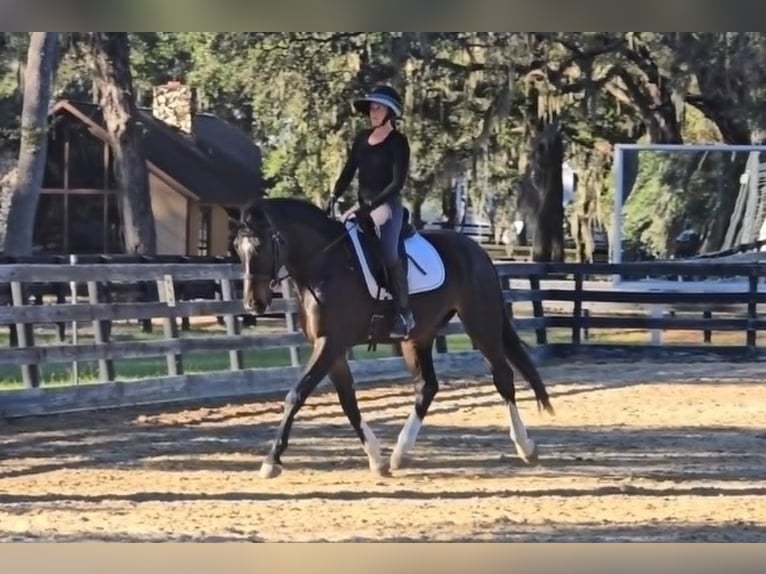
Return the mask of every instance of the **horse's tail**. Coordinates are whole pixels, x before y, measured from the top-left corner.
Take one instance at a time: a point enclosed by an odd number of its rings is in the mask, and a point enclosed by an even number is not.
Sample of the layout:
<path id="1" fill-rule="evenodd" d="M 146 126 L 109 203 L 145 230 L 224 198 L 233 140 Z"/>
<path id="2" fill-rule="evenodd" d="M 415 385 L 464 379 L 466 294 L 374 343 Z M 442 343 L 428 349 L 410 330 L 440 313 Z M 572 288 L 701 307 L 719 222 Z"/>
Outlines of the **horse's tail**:
<path id="1" fill-rule="evenodd" d="M 502 334 L 505 351 L 506 356 L 510 363 L 517 368 L 529 383 L 535 395 L 539 411 L 541 407 L 551 415 L 555 414 L 546 388 L 529 352 L 530 346 L 524 341 L 519 336 L 511 324 L 508 316 L 504 315 Z"/>

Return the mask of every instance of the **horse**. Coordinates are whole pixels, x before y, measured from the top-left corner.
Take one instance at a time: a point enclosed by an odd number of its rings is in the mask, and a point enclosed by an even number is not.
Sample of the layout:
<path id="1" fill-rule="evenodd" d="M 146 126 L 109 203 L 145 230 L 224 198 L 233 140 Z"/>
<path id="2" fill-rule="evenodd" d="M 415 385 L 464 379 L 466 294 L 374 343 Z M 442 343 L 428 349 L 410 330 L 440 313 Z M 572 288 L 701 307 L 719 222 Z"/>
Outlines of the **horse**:
<path id="1" fill-rule="evenodd" d="M 259 198 L 243 208 L 227 210 L 234 224 L 233 246 L 242 266 L 244 311 L 258 315 L 269 311 L 275 286 L 289 275 L 300 307 L 300 327 L 313 348 L 302 373 L 285 396 L 283 416 L 259 471 L 262 478 L 274 478 L 282 472 L 282 459 L 296 414 L 325 375 L 333 385 L 343 411 L 361 443 L 373 473 L 383 477 L 404 466 L 439 387 L 432 355 L 433 343 L 439 331 L 457 314 L 472 342 L 489 363 L 495 388 L 507 406 L 511 439 L 521 460 L 530 465 L 539 459 L 537 445 L 530 439 L 516 404 L 513 365 L 531 386 L 539 409 L 554 414 L 548 392 L 526 346 L 509 321 L 497 272 L 488 254 L 472 239 L 456 231 L 439 229 L 416 231 L 405 219 L 400 240 L 400 255 L 406 258 L 411 307 L 417 325 L 407 339 L 400 340 L 404 362 L 414 381 L 414 406 L 402 428 L 387 464 L 383 458 L 377 437 L 361 415 L 347 358 L 347 349 L 365 343 L 393 343 L 388 334 L 393 320 L 393 302 L 384 296 L 386 281 L 370 230 L 352 219 L 340 221 L 309 201 L 301 198 Z"/>

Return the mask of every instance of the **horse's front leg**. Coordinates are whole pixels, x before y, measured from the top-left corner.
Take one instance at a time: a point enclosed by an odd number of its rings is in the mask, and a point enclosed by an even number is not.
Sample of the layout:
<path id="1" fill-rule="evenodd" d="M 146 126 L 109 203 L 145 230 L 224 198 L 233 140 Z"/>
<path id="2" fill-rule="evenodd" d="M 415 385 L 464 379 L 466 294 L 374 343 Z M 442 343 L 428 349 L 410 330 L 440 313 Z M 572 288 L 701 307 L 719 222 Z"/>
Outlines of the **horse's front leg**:
<path id="1" fill-rule="evenodd" d="M 283 416 L 270 450 L 262 464 L 259 475 L 264 478 L 272 478 L 278 476 L 281 472 L 281 456 L 287 449 L 290 431 L 296 414 L 319 383 L 327 374 L 331 367 L 343 350 L 335 345 L 331 344 L 327 337 L 318 337 L 313 342 L 313 351 L 301 377 L 286 395 Z"/>
<path id="2" fill-rule="evenodd" d="M 357 435 L 361 441 L 364 450 L 367 454 L 371 471 L 376 475 L 389 476 L 387 465 L 382 459 L 380 445 L 375 435 L 361 414 L 356 396 L 353 377 L 349 367 L 348 360 L 342 356 L 335 361 L 329 372 L 329 377 L 335 388 L 342 408 Z"/>

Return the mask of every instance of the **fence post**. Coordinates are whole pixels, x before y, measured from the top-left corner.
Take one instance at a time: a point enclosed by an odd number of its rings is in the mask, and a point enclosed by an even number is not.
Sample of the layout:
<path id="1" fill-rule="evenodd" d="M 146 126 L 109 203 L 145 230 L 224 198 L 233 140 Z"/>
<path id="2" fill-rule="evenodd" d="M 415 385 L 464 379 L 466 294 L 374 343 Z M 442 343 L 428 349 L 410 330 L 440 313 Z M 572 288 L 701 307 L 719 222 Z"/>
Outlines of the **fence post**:
<path id="1" fill-rule="evenodd" d="M 533 293 L 532 303 L 533 311 L 533 316 L 541 320 L 542 325 L 535 327 L 536 337 L 538 345 L 547 345 L 547 331 L 544 322 L 544 315 L 543 302 L 540 297 L 533 295 L 537 292 L 538 296 L 541 290 L 540 276 L 536 274 L 531 274 L 529 277 L 530 288 Z"/>
<path id="2" fill-rule="evenodd" d="M 76 305 L 78 300 L 77 289 L 77 281 L 69 281 L 70 295 L 70 301 L 71 305 Z M 71 323 L 72 333 L 72 344 L 77 346 L 79 337 L 78 328 L 78 322 L 75 318 Z M 72 362 L 72 378 L 75 384 L 79 384 L 79 363 L 76 358 Z M 76 254 L 70 254 L 69 259 L 70 265 L 76 265 L 78 259 Z"/>
<path id="3" fill-rule="evenodd" d="M 227 313 L 223 316 L 227 335 L 231 336 L 235 336 L 240 334 L 239 322 L 235 313 Z M 230 350 L 229 354 L 230 370 L 234 371 L 243 369 L 243 354 L 242 350 Z M 227 278 L 220 279 L 221 296 L 224 301 L 233 301 L 233 293 L 231 280 Z"/>
<path id="4" fill-rule="evenodd" d="M 703 342 L 710 345 L 712 338 L 712 332 L 710 328 L 705 328 L 703 331 Z M 703 319 L 708 320 L 712 319 L 712 311 L 708 309 L 703 312 Z"/>
<path id="5" fill-rule="evenodd" d="M 66 304 L 66 298 L 64 285 L 60 283 L 54 283 L 56 286 L 55 290 L 56 300 L 56 304 Z M 59 343 L 66 343 L 66 322 L 57 322 L 57 334 Z"/>
<path id="6" fill-rule="evenodd" d="M 151 292 L 151 282 L 140 281 L 137 286 L 139 291 L 138 296 L 138 302 L 151 302 L 153 299 L 153 295 Z M 138 322 L 141 324 L 142 332 L 147 333 L 153 333 L 153 327 L 152 318 L 147 319 L 142 319 Z M 156 284 L 158 291 L 157 297 L 162 302 L 162 293 L 163 289 L 159 280 Z"/>
<path id="7" fill-rule="evenodd" d="M 664 316 L 666 308 L 664 304 L 652 304 L 650 307 L 650 317 L 653 319 L 662 319 Z M 662 329 L 658 328 L 652 328 L 650 331 L 650 342 L 654 345 L 662 345 Z M 662 289 L 650 289 L 650 292 L 662 292 Z"/>
<path id="8" fill-rule="evenodd" d="M 175 293 L 173 277 L 169 274 L 165 274 L 163 279 L 158 279 L 156 282 L 159 300 L 168 306 L 168 312 L 163 319 L 163 331 L 165 339 L 178 339 L 178 327 L 174 310 L 176 305 Z M 169 352 L 166 356 L 168 375 L 174 376 L 183 374 L 183 370 L 182 355 Z"/>
<path id="9" fill-rule="evenodd" d="M 508 317 L 512 322 L 514 315 L 513 300 L 505 301 L 505 291 L 512 291 L 512 277 L 509 275 L 505 275 L 500 278 L 501 285 L 501 289 L 503 293 L 503 298 L 505 302 L 505 310 Z"/>
<path id="10" fill-rule="evenodd" d="M 22 375 L 24 383 L 27 388 L 36 388 L 40 386 L 40 376 L 38 363 L 21 364 Z M 34 347 L 34 336 L 33 325 L 26 323 L 16 323 L 16 327 L 18 347 L 22 348 L 29 347 Z M 24 285 L 17 281 L 12 281 L 11 286 L 12 302 L 14 307 L 20 307 L 25 305 Z"/>
<path id="11" fill-rule="evenodd" d="M 191 331 L 190 317 L 186 315 L 182 315 L 180 323 L 180 332 L 187 332 Z M 177 299 L 183 301 L 187 300 L 186 283 L 179 283 L 177 290 Z"/>
<path id="12" fill-rule="evenodd" d="M 574 277 L 574 293 L 573 310 L 572 333 L 572 345 L 581 345 L 582 314 L 583 284 L 583 275 L 579 272 L 575 272 Z"/>
<path id="13" fill-rule="evenodd" d="M 110 333 L 108 326 L 108 321 L 98 320 L 93 319 L 94 338 L 97 345 L 104 345 L 109 341 Z M 102 382 L 113 381 L 115 378 L 114 364 L 113 359 L 98 359 L 99 371 L 99 377 Z M 100 303 L 100 296 L 98 283 L 94 281 L 87 281 L 87 287 L 89 304 L 96 305 Z"/>
<path id="14" fill-rule="evenodd" d="M 588 324 L 588 320 L 590 316 L 590 311 L 587 307 L 582 311 L 585 321 L 585 325 L 582 329 L 582 334 L 583 340 L 589 340 L 590 336 Z"/>
<path id="15" fill-rule="evenodd" d="M 756 346 L 757 334 L 756 321 L 757 323 L 757 308 L 758 282 L 759 278 L 757 268 L 753 268 L 749 275 L 748 303 L 747 306 L 748 324 L 746 337 L 747 339 L 747 346 L 750 351 L 754 351 Z"/>

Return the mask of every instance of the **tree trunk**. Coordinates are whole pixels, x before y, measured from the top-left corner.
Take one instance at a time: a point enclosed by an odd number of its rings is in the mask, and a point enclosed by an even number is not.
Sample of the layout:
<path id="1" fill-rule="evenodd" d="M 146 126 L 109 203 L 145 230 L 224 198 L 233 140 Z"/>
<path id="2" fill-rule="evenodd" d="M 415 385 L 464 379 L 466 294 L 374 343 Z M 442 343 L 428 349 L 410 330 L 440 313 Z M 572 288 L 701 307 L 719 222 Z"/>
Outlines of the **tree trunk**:
<path id="1" fill-rule="evenodd" d="M 44 32 L 31 32 L 24 79 L 24 90 L 21 120 L 21 134 L 17 181 L 10 199 L 4 249 L 6 254 L 14 256 L 27 256 L 32 254 L 34 225 L 40 191 L 42 185 L 47 155 L 47 117 L 55 71 L 58 43 L 58 33 Z"/>
<path id="2" fill-rule="evenodd" d="M 557 121 L 546 123 L 539 127 L 532 159 L 533 181 L 540 198 L 539 207 L 536 213 L 535 230 L 533 241 L 532 255 L 533 261 L 564 261 L 564 235 L 563 226 L 564 220 L 562 166 L 564 158 L 564 147 L 561 132 Z"/>
<path id="3" fill-rule="evenodd" d="M 446 185 L 441 189 L 442 201 L 442 217 L 441 222 L 442 228 L 449 229 L 455 229 L 456 225 L 457 211 L 457 201 L 456 194 L 451 185 Z"/>
<path id="4" fill-rule="evenodd" d="M 427 189 L 419 189 L 418 184 L 415 184 L 416 193 L 413 196 L 411 202 L 412 209 L 410 215 L 410 223 L 417 229 L 422 229 L 425 223 L 422 218 L 422 207 L 426 197 Z"/>
<path id="5" fill-rule="evenodd" d="M 110 147 L 113 154 L 116 180 L 118 184 L 126 253 L 156 254 L 156 234 L 154 216 L 152 210 L 147 165 L 142 143 L 141 125 L 137 123 L 137 111 L 129 62 L 130 52 L 127 33 L 107 33 L 95 32 L 90 34 L 90 48 L 95 84 L 106 127 L 111 138 Z"/>

